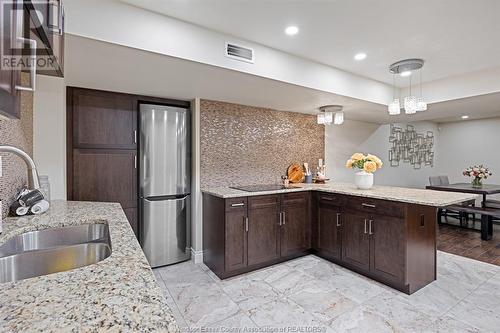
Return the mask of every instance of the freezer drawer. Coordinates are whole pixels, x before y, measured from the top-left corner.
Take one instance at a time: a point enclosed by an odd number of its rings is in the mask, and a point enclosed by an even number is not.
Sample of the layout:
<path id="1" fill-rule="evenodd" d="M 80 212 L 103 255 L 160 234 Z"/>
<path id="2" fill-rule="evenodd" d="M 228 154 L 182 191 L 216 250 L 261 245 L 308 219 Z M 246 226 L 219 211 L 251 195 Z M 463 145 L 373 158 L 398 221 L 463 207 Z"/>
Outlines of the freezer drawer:
<path id="1" fill-rule="evenodd" d="M 140 197 L 150 197 L 181 194 L 190 192 L 190 124 L 189 110 L 175 107 L 156 105 L 141 104 L 140 108 L 139 171 Z"/>
<path id="2" fill-rule="evenodd" d="M 190 195 L 181 198 L 163 199 L 141 199 L 141 244 L 147 259 L 152 267 L 156 267 L 175 263 L 189 259 L 191 255 L 190 210 Z"/>

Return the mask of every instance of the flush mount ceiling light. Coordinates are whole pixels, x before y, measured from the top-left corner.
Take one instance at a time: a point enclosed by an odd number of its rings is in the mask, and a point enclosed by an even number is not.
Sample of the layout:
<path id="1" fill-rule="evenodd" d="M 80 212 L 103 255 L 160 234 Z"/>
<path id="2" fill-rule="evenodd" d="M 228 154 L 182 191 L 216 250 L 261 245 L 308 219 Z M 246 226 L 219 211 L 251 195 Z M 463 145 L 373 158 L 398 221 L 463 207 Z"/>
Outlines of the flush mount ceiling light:
<path id="1" fill-rule="evenodd" d="M 285 33 L 290 36 L 296 35 L 299 31 L 299 28 L 296 26 L 288 26 L 287 28 L 286 26 Z"/>
<path id="2" fill-rule="evenodd" d="M 465 120 L 470 118 L 469 117 L 468 115 L 464 115 L 460 117 Z"/>
<path id="3" fill-rule="evenodd" d="M 409 77 L 409 96 L 403 97 L 403 107 L 406 114 L 413 114 L 427 110 L 427 103 L 424 101 L 422 93 L 422 68 L 424 64 L 424 59 L 407 59 L 405 60 L 399 61 L 389 66 L 389 70 L 393 77 L 394 99 L 388 106 L 388 111 L 390 115 L 399 115 L 401 112 L 401 107 L 400 96 L 396 97 L 396 84 L 395 80 L 397 75 L 404 77 Z M 412 74 L 418 71 L 420 75 L 420 92 L 419 96 L 412 95 Z"/>
<path id="4" fill-rule="evenodd" d="M 317 115 L 317 124 L 330 125 L 333 123 L 336 125 L 340 125 L 344 123 L 344 117 L 343 106 L 339 105 L 326 105 L 319 108 L 321 113 Z"/>
<path id="5" fill-rule="evenodd" d="M 364 60 L 367 56 L 367 54 L 362 52 L 358 53 L 354 56 L 355 61 L 356 60 L 359 61 Z"/>

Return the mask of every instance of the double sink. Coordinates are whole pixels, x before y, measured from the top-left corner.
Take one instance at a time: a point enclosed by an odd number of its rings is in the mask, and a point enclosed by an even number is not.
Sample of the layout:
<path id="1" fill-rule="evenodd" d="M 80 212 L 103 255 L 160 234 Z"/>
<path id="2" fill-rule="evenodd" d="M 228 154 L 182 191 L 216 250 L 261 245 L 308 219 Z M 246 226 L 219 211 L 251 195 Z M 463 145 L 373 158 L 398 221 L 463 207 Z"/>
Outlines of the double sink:
<path id="1" fill-rule="evenodd" d="M 55 228 L 26 232 L 13 237 L 0 246 L 0 283 L 10 282 L 60 272 L 66 271 L 100 262 L 110 256 L 112 251 L 108 224 L 99 223 Z"/>

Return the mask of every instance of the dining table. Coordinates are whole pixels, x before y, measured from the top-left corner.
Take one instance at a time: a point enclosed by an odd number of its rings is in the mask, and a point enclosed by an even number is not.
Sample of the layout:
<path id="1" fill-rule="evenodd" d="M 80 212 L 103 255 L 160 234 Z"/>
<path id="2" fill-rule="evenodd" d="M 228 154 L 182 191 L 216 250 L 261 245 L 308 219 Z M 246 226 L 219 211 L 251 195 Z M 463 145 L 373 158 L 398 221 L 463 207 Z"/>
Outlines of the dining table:
<path id="1" fill-rule="evenodd" d="M 440 185 L 430 185 L 425 188 L 427 189 L 441 191 L 456 192 L 469 193 L 482 195 L 482 205 L 483 209 L 486 205 L 487 197 L 489 195 L 500 194 L 500 185 L 488 184 L 484 184 L 480 187 L 476 187 L 469 183 L 452 183 L 454 184 Z"/>

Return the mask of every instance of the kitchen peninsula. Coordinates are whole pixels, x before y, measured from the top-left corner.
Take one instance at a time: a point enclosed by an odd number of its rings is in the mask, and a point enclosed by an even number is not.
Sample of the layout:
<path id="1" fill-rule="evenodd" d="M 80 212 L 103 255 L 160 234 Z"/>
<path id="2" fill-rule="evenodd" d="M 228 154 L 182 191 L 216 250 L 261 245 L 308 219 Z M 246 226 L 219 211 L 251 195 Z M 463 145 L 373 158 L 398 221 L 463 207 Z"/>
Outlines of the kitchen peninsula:
<path id="1" fill-rule="evenodd" d="M 266 191 L 248 192 L 226 187 L 204 189 L 203 194 L 203 226 L 204 262 L 219 278 L 226 278 L 285 261 L 303 255 L 312 253 L 406 293 L 411 294 L 436 279 L 436 228 L 437 208 L 476 199 L 476 195 L 384 186 L 376 186 L 369 190 L 358 190 L 353 184 L 343 183 L 324 184 L 299 184 L 286 188 Z"/>

